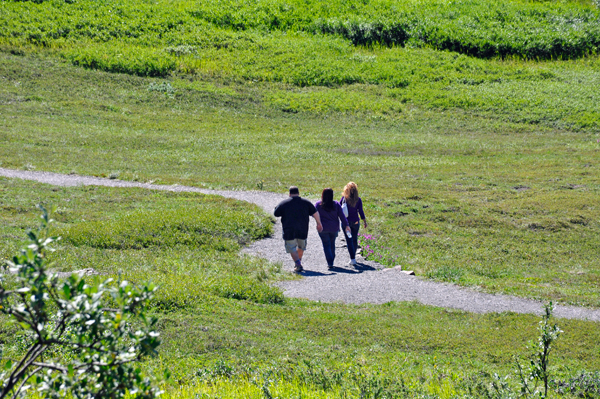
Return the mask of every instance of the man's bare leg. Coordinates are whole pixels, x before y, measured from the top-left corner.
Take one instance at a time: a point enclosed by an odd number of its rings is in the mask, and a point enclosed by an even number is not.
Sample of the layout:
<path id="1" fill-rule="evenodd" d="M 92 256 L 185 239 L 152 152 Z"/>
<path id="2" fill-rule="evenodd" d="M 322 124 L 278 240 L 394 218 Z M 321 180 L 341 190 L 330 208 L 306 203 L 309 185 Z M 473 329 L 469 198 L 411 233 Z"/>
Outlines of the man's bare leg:
<path id="1" fill-rule="evenodd" d="M 298 273 L 302 272 L 303 270 L 301 263 L 300 256 L 302 254 L 301 250 L 297 248 L 296 250 L 290 253 L 291 256 L 294 261 L 295 265 L 294 271 Z"/>
<path id="2" fill-rule="evenodd" d="M 304 251 L 302 249 L 298 248 L 297 248 L 297 252 L 298 260 L 299 258 L 301 261 L 303 254 Z"/>
<path id="3" fill-rule="evenodd" d="M 294 261 L 295 262 L 302 258 L 301 257 L 300 252 L 302 250 L 297 249 L 299 250 L 290 253 L 291 256 Z"/>

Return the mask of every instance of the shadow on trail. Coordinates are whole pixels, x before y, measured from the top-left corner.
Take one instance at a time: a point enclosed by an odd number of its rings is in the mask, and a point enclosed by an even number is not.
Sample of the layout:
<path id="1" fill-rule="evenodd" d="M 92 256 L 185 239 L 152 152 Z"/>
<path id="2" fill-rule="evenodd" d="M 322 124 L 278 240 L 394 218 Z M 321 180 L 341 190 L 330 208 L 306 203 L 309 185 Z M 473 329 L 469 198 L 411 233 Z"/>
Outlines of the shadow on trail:
<path id="1" fill-rule="evenodd" d="M 299 273 L 303 276 L 307 277 L 326 276 L 331 276 L 335 275 L 339 273 L 352 274 L 358 274 L 362 273 L 362 270 L 352 270 L 339 267 L 334 267 L 330 269 L 329 270 L 330 273 L 324 273 L 315 271 L 307 270 L 306 269 L 301 273 Z M 369 270 L 371 269 L 367 269 L 365 270 Z"/>
<path id="2" fill-rule="evenodd" d="M 360 262 L 355 265 L 354 266 L 355 269 L 360 272 L 367 271 L 375 271 L 380 270 L 377 268 Z"/>
<path id="3" fill-rule="evenodd" d="M 298 274 L 304 277 L 308 277 L 327 276 L 331 276 L 335 274 L 336 273 L 324 273 L 310 270 L 304 269 L 305 270 L 301 272 Z"/>

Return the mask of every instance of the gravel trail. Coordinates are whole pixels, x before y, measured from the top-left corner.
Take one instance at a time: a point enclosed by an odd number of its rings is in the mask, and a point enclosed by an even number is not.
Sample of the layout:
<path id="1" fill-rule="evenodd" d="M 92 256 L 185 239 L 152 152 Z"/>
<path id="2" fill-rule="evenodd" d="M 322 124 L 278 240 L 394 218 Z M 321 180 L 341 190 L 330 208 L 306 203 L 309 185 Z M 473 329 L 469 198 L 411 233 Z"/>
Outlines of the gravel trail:
<path id="1" fill-rule="evenodd" d="M 359 265 L 355 267 L 345 265 L 350 259 L 340 232 L 334 270 L 328 271 L 314 221 L 311 217 L 311 228 L 308 240 L 308 247 L 303 259 L 304 268 L 303 279 L 278 283 L 286 296 L 310 299 L 325 302 L 338 302 L 358 304 L 367 303 L 379 304 L 394 301 L 417 301 L 424 304 L 479 313 L 512 311 L 510 312 L 542 314 L 542 302 L 504 295 L 488 294 L 450 284 L 434 282 L 407 275 L 395 269 L 385 269 L 382 265 L 357 258 Z M 275 206 L 288 195 L 256 191 L 239 191 L 211 190 L 185 186 L 174 185 L 168 186 L 75 175 L 68 175 L 46 172 L 20 171 L 0 168 L 0 176 L 30 180 L 61 186 L 93 185 L 111 187 L 136 187 L 148 189 L 181 192 L 196 192 L 206 194 L 214 194 L 255 203 L 271 214 Z M 274 236 L 255 242 L 242 252 L 263 257 L 273 262 L 282 262 L 285 270 L 292 271 L 293 263 L 289 255 L 285 253 L 281 233 L 281 224 L 277 222 Z M 576 319 L 584 319 L 600 322 L 600 310 L 570 306 L 557 305 L 554 312 L 557 317 Z"/>

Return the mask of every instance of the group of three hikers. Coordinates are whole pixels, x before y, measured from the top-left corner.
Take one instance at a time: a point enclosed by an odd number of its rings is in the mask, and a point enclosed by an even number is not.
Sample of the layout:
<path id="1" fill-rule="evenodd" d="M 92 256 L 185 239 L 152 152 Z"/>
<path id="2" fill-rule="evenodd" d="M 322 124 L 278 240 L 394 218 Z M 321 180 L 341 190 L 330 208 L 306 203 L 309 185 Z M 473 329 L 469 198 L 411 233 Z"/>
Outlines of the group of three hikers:
<path id="1" fill-rule="evenodd" d="M 289 188 L 289 198 L 278 204 L 273 214 L 281 219 L 286 252 L 290 254 L 295 263 L 294 271 L 298 273 L 303 272 L 302 257 L 305 250 L 309 227 L 309 217 L 313 217 L 317 224 L 317 230 L 321 239 L 329 270 L 333 268 L 335 256 L 335 242 L 341 225 L 347 236 L 347 246 L 350 256 L 350 265 L 357 265 L 355 258 L 358 245 L 358 234 L 360 226 L 359 216 L 363 220 L 365 229 L 367 224 L 361 199 L 358 194 L 357 184 L 350 182 L 345 186 L 340 202 L 334 200 L 334 194 L 333 189 L 327 188 L 322 191 L 321 200 L 314 205 L 308 200 L 300 197 L 298 187 L 293 186 Z"/>

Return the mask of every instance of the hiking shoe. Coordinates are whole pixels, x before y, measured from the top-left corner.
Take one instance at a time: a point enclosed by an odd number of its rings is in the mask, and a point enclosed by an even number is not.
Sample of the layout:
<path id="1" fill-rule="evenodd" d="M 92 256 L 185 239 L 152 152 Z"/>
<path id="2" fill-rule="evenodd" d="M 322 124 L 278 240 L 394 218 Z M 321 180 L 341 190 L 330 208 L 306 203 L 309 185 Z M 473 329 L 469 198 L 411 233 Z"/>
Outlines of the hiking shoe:
<path id="1" fill-rule="evenodd" d="M 304 270 L 302 266 L 303 265 L 296 264 L 294 268 L 294 272 L 296 273 L 300 273 L 304 271 Z"/>
<path id="2" fill-rule="evenodd" d="M 334 268 L 334 266 L 332 265 L 328 265 L 327 268 L 329 270 L 333 270 Z"/>
<path id="3" fill-rule="evenodd" d="M 357 265 L 357 261 L 355 259 L 351 259 L 348 263 L 348 265 L 353 266 Z"/>

